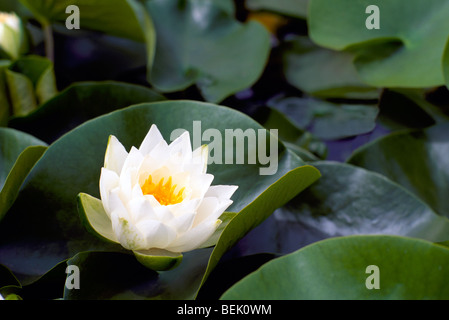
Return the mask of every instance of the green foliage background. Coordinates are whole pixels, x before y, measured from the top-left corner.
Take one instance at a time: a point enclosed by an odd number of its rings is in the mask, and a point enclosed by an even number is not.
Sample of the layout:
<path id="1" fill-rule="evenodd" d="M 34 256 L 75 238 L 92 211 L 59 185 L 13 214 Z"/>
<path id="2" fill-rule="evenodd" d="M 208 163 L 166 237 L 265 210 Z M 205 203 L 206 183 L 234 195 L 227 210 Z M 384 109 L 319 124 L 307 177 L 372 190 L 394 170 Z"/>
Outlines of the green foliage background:
<path id="1" fill-rule="evenodd" d="M 5 298 L 37 299 L 448 299 L 449 183 L 449 90 L 448 29 L 449 0 L 278 0 L 52 0 L 4 0 L 0 5 L 0 11 L 14 11 L 19 15 L 26 30 L 27 47 L 16 60 L 0 50 L 0 268 L 0 292 Z M 208 170 L 215 175 L 214 184 L 240 185 L 218 234 L 215 246 L 186 253 L 180 266 L 170 271 L 156 272 L 143 267 L 127 250 L 92 236 L 83 214 L 99 206 L 96 199 L 78 195 L 86 193 L 98 198 L 98 180 L 108 136 L 113 133 L 128 148 L 139 143 L 154 122 L 167 140 L 172 130 L 182 127 L 192 132 L 192 122 L 200 120 L 204 129 L 278 129 L 280 170 L 273 176 L 259 176 L 260 165 L 211 165 Z M 65 288 L 66 266 L 79 266 L 83 285 L 78 291 Z M 81 30 L 68 30 L 65 26 L 67 5 L 79 6 Z M 380 12 L 380 29 L 369 30 L 365 26 L 368 5 L 378 5 Z M 370 291 L 365 285 L 369 264 L 380 268 L 380 289 Z"/>

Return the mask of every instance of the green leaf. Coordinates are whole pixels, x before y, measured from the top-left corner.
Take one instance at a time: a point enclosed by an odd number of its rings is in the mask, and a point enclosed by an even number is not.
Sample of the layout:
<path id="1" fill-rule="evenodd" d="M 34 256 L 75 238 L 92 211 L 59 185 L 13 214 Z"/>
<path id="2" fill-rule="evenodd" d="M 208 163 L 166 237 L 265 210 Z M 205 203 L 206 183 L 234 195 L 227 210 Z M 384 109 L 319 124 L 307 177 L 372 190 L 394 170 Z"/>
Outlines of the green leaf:
<path id="1" fill-rule="evenodd" d="M 449 299 L 449 289 L 446 284 L 449 279 L 449 249 L 423 240 L 391 236 L 352 236 L 325 240 L 308 246 L 293 253 L 271 261 L 230 288 L 221 298 L 235 300 L 245 299 L 254 300 L 264 299 L 281 300 L 397 300 Z M 378 267 L 379 284 L 378 289 L 368 286 L 375 282 L 376 273 L 366 268 L 373 265 Z"/>
<path id="2" fill-rule="evenodd" d="M 376 105 L 368 104 L 354 104 L 334 103 L 322 100 L 311 98 L 302 98 L 290 97 L 288 98 L 274 99 L 268 102 L 269 106 L 278 110 L 287 116 L 289 120 L 300 129 L 308 131 L 315 137 L 319 139 L 330 140 L 336 140 L 350 137 L 371 132 L 376 127 L 376 119 L 379 111 Z"/>
<path id="3" fill-rule="evenodd" d="M 0 128 L 0 216 L 0 221 L 14 202 L 21 186 L 31 169 L 37 161 L 46 150 L 45 143 L 39 140 L 34 137 L 16 130 L 7 128 Z"/>
<path id="4" fill-rule="evenodd" d="M 289 149 L 298 154 L 299 154 L 302 159 L 316 160 L 317 158 L 325 158 L 327 151 L 326 145 L 319 139 L 309 132 L 302 129 L 292 122 L 292 109 L 284 113 L 275 108 L 274 105 L 279 106 L 283 105 L 287 107 L 288 103 L 291 99 L 285 99 L 283 102 L 278 104 L 273 101 L 268 103 L 274 107 L 263 107 L 259 108 L 255 119 L 260 123 L 268 130 L 278 130 L 278 136 Z M 295 113 L 299 115 L 304 108 L 301 109 L 297 108 Z M 302 114 L 303 119 L 307 118 L 307 115 Z M 285 115 L 289 113 L 289 117 Z"/>
<path id="5" fill-rule="evenodd" d="M 449 204 L 447 200 L 449 175 L 448 165 L 449 139 L 448 141 L 449 124 L 442 124 L 421 130 L 407 130 L 395 132 L 362 147 L 355 151 L 348 161 L 350 163 L 384 175 L 409 190 L 435 210 L 440 215 L 449 217 Z"/>
<path id="6" fill-rule="evenodd" d="M 449 38 L 448 41 L 446 44 L 445 49 L 443 55 L 443 59 L 442 63 L 444 80 L 446 87 L 449 88 Z"/>
<path id="7" fill-rule="evenodd" d="M 403 90 L 399 91 L 395 90 L 384 90 L 379 103 L 379 115 L 378 119 L 381 124 L 387 128 L 393 130 L 430 127 L 436 123 L 433 116 L 435 107 L 423 99 L 419 99 L 419 94 L 414 90 Z"/>
<path id="8" fill-rule="evenodd" d="M 255 22 L 244 24 L 239 23 L 224 5 L 225 1 L 217 2 L 213 0 L 153 0 L 144 2 L 148 11 L 153 18 L 157 34 L 157 42 L 154 65 L 149 75 L 149 82 L 162 92 L 173 92 L 183 90 L 193 85 L 197 86 L 206 100 L 212 102 L 218 102 L 235 93 L 251 86 L 256 82 L 263 72 L 268 56 L 270 48 L 270 41 L 268 32 L 259 24 Z"/>
<path id="9" fill-rule="evenodd" d="M 7 176 L 14 165 L 16 161 L 19 156 L 27 147 L 32 146 L 45 146 L 45 143 L 34 137 L 30 135 L 13 129 L 7 128 L 0 128 L 0 155 L 1 159 L 0 166 L 0 186 L 3 187 L 5 183 Z"/>
<path id="10" fill-rule="evenodd" d="M 28 8 L 39 22 L 44 25 L 57 22 L 65 24 L 66 21 L 72 13 L 66 13 L 67 7 L 71 5 L 78 6 L 80 13 L 80 28 L 104 32 L 116 36 L 128 38 L 141 42 L 145 41 L 144 33 L 139 20 L 140 13 L 136 11 L 135 2 L 128 0 L 58 0 L 50 2 L 46 0 L 20 0 L 20 2 Z"/>
<path id="11" fill-rule="evenodd" d="M 150 269 L 157 271 L 167 271 L 176 268 L 181 262 L 184 254 L 178 253 L 173 253 L 163 250 L 150 250 L 148 251 L 133 251 L 136 258 L 141 264 Z"/>
<path id="12" fill-rule="evenodd" d="M 437 91 L 438 89 L 442 89 L 443 87 L 426 89 L 428 88 L 415 89 L 411 88 L 399 89 L 400 88 L 386 90 L 391 91 L 395 94 L 401 96 L 402 99 L 405 99 L 405 102 L 397 101 L 387 101 L 385 106 L 381 106 L 384 102 L 380 101 L 380 107 L 388 108 L 391 109 L 390 113 L 393 113 L 398 106 L 392 104 L 406 104 L 402 113 L 402 115 L 397 115 L 397 117 L 402 116 L 403 120 L 401 120 L 409 123 L 412 122 L 411 117 L 414 116 L 418 118 L 429 126 L 433 124 L 446 123 L 449 121 L 449 111 L 445 105 L 444 99 L 441 103 L 434 103 L 430 97 L 433 90 Z M 421 112 L 415 110 L 418 106 L 421 110 Z M 414 118 L 414 122 L 418 122 L 420 121 Z"/>
<path id="13" fill-rule="evenodd" d="M 354 55 L 348 52 L 331 50 L 317 46 L 307 37 L 298 37 L 291 38 L 285 42 L 283 51 L 284 71 L 287 81 L 295 87 L 313 96 L 329 98 L 370 99 L 377 99 L 380 93 L 379 89 L 368 86 L 361 81 L 353 63 Z"/>
<path id="14" fill-rule="evenodd" d="M 20 154 L 18 158 L 8 175 L 0 191 L 0 203 L 2 204 L 0 207 L 0 221 L 12 205 L 13 204 L 24 181 L 28 174 L 31 170 L 34 165 L 40 158 L 46 150 L 48 148 L 44 146 L 35 146 L 33 147 L 28 147 Z"/>
<path id="15" fill-rule="evenodd" d="M 6 78 L 9 96 L 12 104 L 13 115 L 20 116 L 29 114 L 39 106 L 57 94 L 56 82 L 52 64 L 48 59 L 36 56 L 29 56 L 18 59 L 10 65 L 6 71 Z"/>
<path id="16" fill-rule="evenodd" d="M 260 138 L 270 138 L 270 133 L 252 119 L 229 108 L 192 101 L 167 101 L 128 107 L 88 121 L 65 135 L 51 145 L 32 170 L 6 220 L 0 226 L 0 261 L 15 272 L 20 273 L 25 280 L 31 275 L 42 274 L 58 262 L 72 256 L 80 251 L 93 250 L 123 251 L 122 246 L 104 242 L 89 234 L 81 222 L 77 211 L 76 198 L 80 192 L 99 198 L 99 184 L 100 170 L 103 165 L 108 137 L 113 134 L 121 141 L 127 150 L 140 144 L 152 124 L 156 124 L 167 141 L 175 129 L 183 128 L 190 131 L 194 147 L 211 142 L 215 137 L 202 141 L 204 131 L 213 128 L 224 138 L 226 129 L 253 129 Z M 219 240 L 226 242 L 219 246 L 225 248 L 248 231 L 259 223 L 277 207 L 281 205 L 319 177 L 319 172 L 288 151 L 280 144 L 277 152 L 273 151 L 272 158 L 277 157 L 277 171 L 272 175 L 260 175 L 261 166 L 266 168 L 271 164 L 248 164 L 248 148 L 243 149 L 245 164 L 234 164 L 215 163 L 208 165 L 208 172 L 214 175 L 213 185 L 238 185 L 239 188 L 232 198 L 234 202 L 228 211 L 245 213 L 239 218 L 235 217 L 228 224 Z M 193 265 L 200 263 L 195 279 L 185 291 L 172 291 L 160 295 L 193 298 L 199 287 L 211 252 L 200 250 L 198 254 L 209 253 L 200 259 L 184 254 L 183 261 L 173 272 L 193 261 Z M 231 147 L 215 143 L 221 148 L 223 157 Z M 214 263 L 224 253 L 221 249 L 214 254 Z M 245 226 L 232 226 L 233 221 L 245 221 Z M 170 283 L 174 279 L 168 270 L 165 282 Z M 200 128 L 193 128 L 195 121 L 201 121 Z M 278 143 L 274 140 L 266 144 Z M 28 234 L 24 240 L 22 234 Z M 221 239 L 226 232 L 226 237 Z"/>
<path id="17" fill-rule="evenodd" d="M 171 271 L 158 273 L 143 266 L 130 254 L 111 252 L 80 252 L 68 261 L 68 265 L 76 265 L 80 271 L 80 289 L 64 289 L 64 300 L 102 300 L 106 299 L 131 300 L 158 299 L 178 299 L 183 293 L 195 283 L 203 268 L 197 261 L 208 262 L 204 259 L 211 252 L 208 248 L 186 254 L 180 266 Z"/>
<path id="18" fill-rule="evenodd" d="M 292 17 L 297 18 L 305 19 L 307 16 L 307 12 L 308 4 L 309 0 L 278 0 L 274 1 L 270 0 L 246 0 L 245 3 L 247 8 L 251 10 L 264 10 L 271 11 Z"/>
<path id="19" fill-rule="evenodd" d="M 196 299 L 199 300 L 218 300 L 222 294 L 234 284 L 249 274 L 255 271 L 267 262 L 280 256 L 272 253 L 256 253 L 258 254 L 245 255 L 224 259 L 217 266 L 212 272 L 205 283 L 202 287 Z"/>
<path id="20" fill-rule="evenodd" d="M 382 175 L 351 165 L 334 162 L 313 162 L 313 165 L 321 172 L 322 178 L 274 213 L 275 222 L 271 232 L 277 233 L 277 247 L 281 253 L 290 252 L 310 243 L 330 237 L 355 235 L 360 234 L 381 234 L 413 237 L 435 242 L 449 240 L 449 220 L 445 217 L 440 216 L 427 205 L 411 193 Z"/>
<path id="21" fill-rule="evenodd" d="M 5 72 L 9 90 L 9 95 L 11 100 L 12 106 L 12 110 L 14 115 L 25 115 L 31 112 L 37 108 L 37 103 L 32 82 L 24 75 L 10 70 L 6 70 Z"/>
<path id="22" fill-rule="evenodd" d="M 311 166 L 303 166 L 292 170 L 283 176 L 277 181 L 266 189 L 263 193 L 235 216 L 224 230 L 211 255 L 202 283 L 203 284 L 224 253 L 232 247 L 239 240 L 251 230 L 261 223 L 278 208 L 286 203 L 296 195 L 301 192 L 316 181 L 320 176 L 320 172 Z"/>
<path id="23" fill-rule="evenodd" d="M 58 0 L 50 2 L 46 0 L 20 0 L 34 15 L 37 20 L 44 26 L 50 25 L 53 23 L 61 23 L 65 24 L 72 12 L 66 13 L 68 6 L 76 5 L 79 8 L 80 28 L 97 31 L 109 34 L 114 36 L 126 38 L 146 44 L 148 69 L 151 69 L 152 64 L 155 51 L 156 37 L 153 22 L 142 6 L 138 1 L 130 0 Z"/>
<path id="24" fill-rule="evenodd" d="M 12 61 L 6 60 L 0 60 L 0 106 L 1 104 L 0 111 L 0 126 L 6 126 L 9 118 L 12 112 L 12 107 L 9 100 L 9 96 L 7 84 L 7 77 L 6 73 L 8 68 Z"/>
<path id="25" fill-rule="evenodd" d="M 8 285 L 0 287 L 0 292 L 3 296 L 14 295 L 24 299 L 25 300 L 44 300 L 61 299 L 63 296 L 67 274 L 66 275 L 67 267 L 67 261 L 64 260 L 60 262 L 43 275 L 32 280 L 29 284 L 23 285 L 16 280 Z"/>
<path id="26" fill-rule="evenodd" d="M 152 288 L 152 283 L 157 281 L 158 274 L 151 270 L 136 262 L 134 257 L 130 254 L 126 254 L 102 252 L 80 252 L 67 261 L 67 265 L 73 265 L 79 268 L 80 282 L 80 289 L 71 289 L 64 288 L 64 299 L 69 300 L 91 300 L 114 299 L 143 299 L 139 296 L 143 294 L 149 295 L 151 291 L 156 291 L 156 288 Z"/>
<path id="27" fill-rule="evenodd" d="M 87 194 L 81 193 L 77 196 L 78 204 L 78 211 L 79 211 L 81 220 L 85 228 L 94 235 L 99 236 L 106 241 L 117 242 L 110 240 L 114 238 L 114 234 L 112 228 L 112 223 L 104 209 L 102 202 L 98 199 Z"/>
<path id="28" fill-rule="evenodd" d="M 319 45 L 330 49 L 351 51 L 356 54 L 355 65 L 362 80 L 370 85 L 380 87 L 430 87 L 444 84 L 443 74 L 441 64 L 446 43 L 449 33 L 449 22 L 447 18 L 449 11 L 449 5 L 448 1 L 432 0 L 427 1 L 413 0 L 381 1 L 361 0 L 360 1 L 344 0 L 329 1 L 325 0 L 311 0 L 309 10 L 309 28 L 311 39 Z M 364 13 L 369 5 L 378 5 L 380 12 L 380 28 L 371 30 L 365 27 L 366 21 L 371 14 Z"/>
<path id="29" fill-rule="evenodd" d="M 0 11 L 7 12 L 14 12 L 20 16 L 22 16 L 30 12 L 19 2 L 21 1 L 13 0 L 4 0 L 0 5 Z"/>
<path id="30" fill-rule="evenodd" d="M 2 265 L 0 265 L 0 288 L 7 286 L 19 286 L 20 284 L 13 274 L 9 269 Z"/>
<path id="31" fill-rule="evenodd" d="M 51 143 L 56 138 L 86 121 L 99 116 L 137 103 L 150 102 L 165 100 L 164 97 L 152 90 L 142 86 L 118 82 L 108 81 L 103 82 L 83 82 L 73 84 L 60 93 L 31 114 L 24 117 L 17 117 L 10 120 L 9 126 L 21 130 L 26 131 L 43 140 Z"/>

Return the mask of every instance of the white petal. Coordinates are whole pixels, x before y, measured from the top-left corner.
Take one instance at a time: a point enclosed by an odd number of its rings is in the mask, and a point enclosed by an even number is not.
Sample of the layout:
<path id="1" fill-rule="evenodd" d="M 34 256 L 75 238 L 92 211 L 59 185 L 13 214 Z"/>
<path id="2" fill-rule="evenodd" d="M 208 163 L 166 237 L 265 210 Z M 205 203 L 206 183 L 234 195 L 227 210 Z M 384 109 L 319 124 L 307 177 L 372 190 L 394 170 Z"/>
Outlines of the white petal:
<path id="1" fill-rule="evenodd" d="M 119 178 L 116 172 L 109 170 L 105 168 L 102 168 L 100 177 L 99 186 L 101 199 L 106 212 L 109 217 L 111 211 L 109 207 L 109 194 L 112 189 L 116 188 L 119 184 Z"/>
<path id="2" fill-rule="evenodd" d="M 153 208 L 157 216 L 157 219 L 162 222 L 167 224 L 175 217 L 168 206 L 164 206 L 160 205 Z"/>
<path id="3" fill-rule="evenodd" d="M 157 208 L 162 206 L 156 199 L 153 195 L 144 195 L 145 199 L 151 204 L 152 208 Z"/>
<path id="4" fill-rule="evenodd" d="M 119 184 L 120 190 L 120 194 L 124 201 L 125 202 L 129 201 L 132 197 L 133 191 L 133 176 L 137 174 L 137 169 L 132 167 L 130 168 L 123 168 L 126 170 L 122 170 L 122 172 L 120 176 Z"/>
<path id="5" fill-rule="evenodd" d="M 185 166 L 185 170 L 189 171 L 196 174 L 205 174 L 207 171 L 208 157 L 209 153 L 208 149 L 208 145 L 203 145 L 193 151 L 192 160 L 193 161 Z"/>
<path id="6" fill-rule="evenodd" d="M 197 175 L 193 174 L 190 178 L 190 186 L 192 190 L 192 198 L 203 198 L 206 193 L 210 187 L 211 184 L 214 178 L 214 176 L 210 174 L 201 174 Z"/>
<path id="7" fill-rule="evenodd" d="M 190 139 L 190 135 L 188 131 L 186 131 L 180 136 L 171 143 L 168 147 L 168 153 L 170 157 L 171 162 L 178 165 L 183 165 L 183 164 L 192 160 L 192 149 Z"/>
<path id="8" fill-rule="evenodd" d="M 133 186 L 132 191 L 132 199 L 142 197 L 144 196 L 141 188 L 139 184 L 137 183 Z"/>
<path id="9" fill-rule="evenodd" d="M 130 222 L 125 216 L 124 212 L 118 209 L 112 212 L 111 215 L 112 227 L 117 238 L 117 239 L 123 247 L 129 250 L 142 250 L 146 249 L 146 240 L 134 224 L 130 223 Z"/>
<path id="10" fill-rule="evenodd" d="M 119 188 L 115 188 L 110 191 L 108 197 L 108 205 L 112 215 L 112 212 L 116 211 L 117 215 L 119 213 L 121 214 L 119 216 L 124 218 L 127 220 L 131 219 L 130 218 L 128 214 L 128 212 L 124 203 L 123 202 L 122 198 L 120 196 L 120 190 Z"/>
<path id="11" fill-rule="evenodd" d="M 144 157 L 140 151 L 134 147 L 132 147 L 124 163 L 122 168 L 121 173 L 130 168 L 134 168 L 138 169 L 143 161 Z"/>
<path id="12" fill-rule="evenodd" d="M 133 222 L 136 224 L 140 223 L 146 220 L 153 220 L 158 218 L 150 203 L 146 198 L 142 196 L 143 197 L 133 198 L 128 204 L 129 214 Z"/>
<path id="13" fill-rule="evenodd" d="M 138 169 L 143 161 L 144 159 L 139 150 L 134 147 L 133 146 L 123 166 L 120 176 L 120 187 L 124 197 L 127 199 L 131 199 L 135 185 L 138 184 Z"/>
<path id="14" fill-rule="evenodd" d="M 195 216 L 194 226 L 195 226 L 199 225 L 202 221 L 207 220 L 215 212 L 219 205 L 219 201 L 217 198 L 213 197 L 209 197 L 207 198 L 203 198 L 197 210 L 196 217 Z M 218 216 L 214 218 L 218 220 Z"/>
<path id="15" fill-rule="evenodd" d="M 222 214 L 234 201 L 227 199 L 218 199 L 214 197 L 205 197 L 198 208 L 197 213 L 193 226 L 197 226 L 207 220 L 215 220 L 219 218 Z"/>
<path id="16" fill-rule="evenodd" d="M 152 149 L 162 141 L 166 142 L 165 141 L 162 135 L 158 129 L 156 125 L 153 124 L 150 129 L 146 136 L 142 142 L 139 148 L 140 152 L 144 155 L 145 155 L 149 154 Z"/>
<path id="17" fill-rule="evenodd" d="M 195 216 L 195 215 L 195 212 L 185 213 L 177 217 L 176 217 L 170 221 L 170 226 L 176 231 L 178 235 L 181 234 L 185 233 L 186 231 L 192 227 Z"/>
<path id="18" fill-rule="evenodd" d="M 238 188 L 238 186 L 228 185 L 217 185 L 215 186 L 211 186 L 207 191 L 205 195 L 205 197 L 216 197 L 222 199 L 230 199 L 234 193 Z"/>
<path id="19" fill-rule="evenodd" d="M 205 241 L 209 239 L 221 223 L 221 220 L 214 220 L 203 223 L 196 227 L 189 230 L 185 233 L 181 235 L 167 247 L 165 249 L 175 252 L 185 252 L 193 250 L 200 247 Z"/>
<path id="20" fill-rule="evenodd" d="M 176 233 L 173 229 L 157 220 L 146 220 L 136 225 L 136 226 L 141 232 L 144 236 L 146 241 L 146 249 L 157 248 L 164 249 L 168 245 L 176 238 Z"/>
<path id="21" fill-rule="evenodd" d="M 104 161 L 104 167 L 117 173 L 120 174 L 124 163 L 128 155 L 128 154 L 124 147 L 115 136 L 111 135 L 109 138 Z"/>
<path id="22" fill-rule="evenodd" d="M 148 178 L 151 173 L 152 176 L 154 172 L 158 170 L 163 166 L 166 161 L 166 159 L 162 158 L 155 158 L 149 155 L 147 155 L 144 159 L 140 166 L 138 170 L 139 174 L 139 185 L 143 185 Z"/>
<path id="23" fill-rule="evenodd" d="M 201 199 L 186 199 L 181 202 L 180 203 L 168 206 L 169 210 L 176 216 L 179 216 L 186 213 L 193 213 L 197 212 L 198 207 L 199 203 L 200 205 Z"/>

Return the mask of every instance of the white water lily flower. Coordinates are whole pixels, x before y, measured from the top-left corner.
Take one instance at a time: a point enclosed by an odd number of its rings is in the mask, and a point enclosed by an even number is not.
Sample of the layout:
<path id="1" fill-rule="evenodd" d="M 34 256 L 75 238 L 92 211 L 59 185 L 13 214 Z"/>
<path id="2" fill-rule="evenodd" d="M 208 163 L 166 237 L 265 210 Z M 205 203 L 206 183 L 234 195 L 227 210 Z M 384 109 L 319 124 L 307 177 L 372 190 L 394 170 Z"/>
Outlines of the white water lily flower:
<path id="1" fill-rule="evenodd" d="M 0 48 L 9 55 L 9 57 L 15 59 L 19 57 L 21 44 L 22 44 L 23 32 L 20 18 L 14 13 L 8 13 L 0 12 Z"/>
<path id="2" fill-rule="evenodd" d="M 220 224 L 219 216 L 232 204 L 231 197 L 238 186 L 211 186 L 214 176 L 206 173 L 208 152 L 207 145 L 192 151 L 189 133 L 185 133 L 168 145 L 155 125 L 153 125 L 139 148 L 132 147 L 129 154 L 115 136 L 110 136 L 105 156 L 104 166 L 101 171 L 100 184 L 101 200 L 105 211 L 111 222 L 113 231 L 109 236 L 110 240 L 118 242 L 126 249 L 133 250 L 138 258 L 140 254 L 147 255 L 167 255 L 185 252 L 198 248 L 210 238 Z"/>

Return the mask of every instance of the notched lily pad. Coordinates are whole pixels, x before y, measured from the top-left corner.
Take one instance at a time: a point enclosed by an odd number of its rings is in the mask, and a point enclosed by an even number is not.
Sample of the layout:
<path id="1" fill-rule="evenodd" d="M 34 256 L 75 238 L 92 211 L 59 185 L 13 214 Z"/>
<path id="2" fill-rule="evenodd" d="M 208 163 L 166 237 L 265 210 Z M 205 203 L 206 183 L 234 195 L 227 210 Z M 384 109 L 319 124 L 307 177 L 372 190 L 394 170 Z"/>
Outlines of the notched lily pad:
<path id="1" fill-rule="evenodd" d="M 361 78 L 365 83 L 377 87 L 408 87 L 418 88 L 435 86 L 444 84 L 443 74 L 441 63 L 449 32 L 449 21 L 446 17 L 449 13 L 449 5 L 448 1 L 432 0 L 427 1 L 413 0 L 379 1 L 364 0 L 355 2 L 346 0 L 329 1 L 325 0 L 311 0 L 309 10 L 309 27 L 311 39 L 319 45 L 336 50 L 352 51 L 356 56 L 355 65 Z M 366 8 L 371 5 L 378 5 L 380 12 L 380 28 L 372 30 L 365 27 L 366 20 L 370 14 L 365 14 Z"/>

